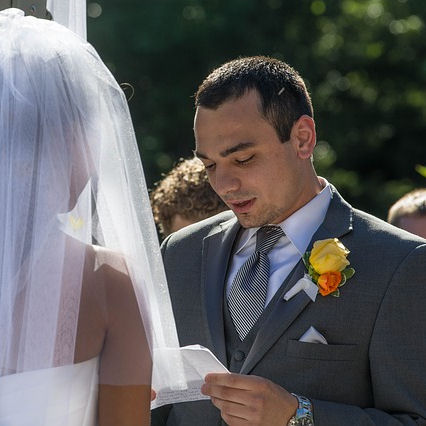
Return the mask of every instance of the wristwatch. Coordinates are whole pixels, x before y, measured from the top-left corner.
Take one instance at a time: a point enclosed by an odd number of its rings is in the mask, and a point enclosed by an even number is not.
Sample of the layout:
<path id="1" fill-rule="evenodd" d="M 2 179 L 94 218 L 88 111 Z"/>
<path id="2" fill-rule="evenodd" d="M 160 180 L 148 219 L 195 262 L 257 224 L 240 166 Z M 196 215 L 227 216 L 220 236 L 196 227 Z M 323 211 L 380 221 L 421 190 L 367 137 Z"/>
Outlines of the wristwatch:
<path id="1" fill-rule="evenodd" d="M 296 397 L 298 401 L 298 407 L 294 416 L 290 418 L 287 426 L 314 426 L 313 414 L 311 401 L 307 397 L 297 395 L 293 393 L 291 394 Z"/>

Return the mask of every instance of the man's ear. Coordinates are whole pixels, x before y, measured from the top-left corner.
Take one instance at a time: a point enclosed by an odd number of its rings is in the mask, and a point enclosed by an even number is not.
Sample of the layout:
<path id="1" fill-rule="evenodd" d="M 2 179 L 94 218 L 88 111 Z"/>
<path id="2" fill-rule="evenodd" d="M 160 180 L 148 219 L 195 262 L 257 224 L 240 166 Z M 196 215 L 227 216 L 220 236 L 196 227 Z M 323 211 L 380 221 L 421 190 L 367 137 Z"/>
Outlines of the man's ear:
<path id="1" fill-rule="evenodd" d="M 307 115 L 302 115 L 294 124 L 291 131 L 291 140 L 292 140 L 297 153 L 298 157 L 302 159 L 307 159 L 311 157 L 313 153 L 315 147 L 316 141 L 316 136 L 315 123 L 313 119 Z"/>

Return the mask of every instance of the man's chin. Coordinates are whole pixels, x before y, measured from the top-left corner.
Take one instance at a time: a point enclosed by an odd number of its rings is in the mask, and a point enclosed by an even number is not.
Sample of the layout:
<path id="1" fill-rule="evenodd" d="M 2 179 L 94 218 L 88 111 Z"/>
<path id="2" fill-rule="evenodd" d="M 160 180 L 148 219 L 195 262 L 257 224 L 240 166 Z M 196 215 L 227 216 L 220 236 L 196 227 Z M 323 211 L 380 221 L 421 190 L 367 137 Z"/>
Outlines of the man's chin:
<path id="1" fill-rule="evenodd" d="M 259 219 L 254 217 L 248 213 L 236 213 L 234 212 L 240 224 L 243 228 L 250 228 L 259 227 L 263 225 L 263 223 L 259 225 Z"/>
<path id="2" fill-rule="evenodd" d="M 285 217 L 281 218 L 278 212 L 274 215 L 269 211 L 265 210 L 264 212 L 257 212 L 257 215 L 253 212 L 241 213 L 234 212 L 240 224 L 244 228 L 256 228 L 264 226 L 270 224 L 274 224 L 282 222 Z"/>

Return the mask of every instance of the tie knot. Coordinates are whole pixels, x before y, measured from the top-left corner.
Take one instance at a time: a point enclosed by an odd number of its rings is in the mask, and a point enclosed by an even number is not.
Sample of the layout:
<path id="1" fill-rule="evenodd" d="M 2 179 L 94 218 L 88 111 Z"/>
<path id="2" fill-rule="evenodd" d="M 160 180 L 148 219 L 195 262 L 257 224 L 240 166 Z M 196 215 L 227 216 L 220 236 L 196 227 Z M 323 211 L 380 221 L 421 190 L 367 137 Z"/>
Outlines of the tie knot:
<path id="1" fill-rule="evenodd" d="M 266 254 L 270 251 L 277 242 L 284 234 L 283 230 L 278 226 L 267 225 L 262 227 L 257 231 L 256 250 Z"/>

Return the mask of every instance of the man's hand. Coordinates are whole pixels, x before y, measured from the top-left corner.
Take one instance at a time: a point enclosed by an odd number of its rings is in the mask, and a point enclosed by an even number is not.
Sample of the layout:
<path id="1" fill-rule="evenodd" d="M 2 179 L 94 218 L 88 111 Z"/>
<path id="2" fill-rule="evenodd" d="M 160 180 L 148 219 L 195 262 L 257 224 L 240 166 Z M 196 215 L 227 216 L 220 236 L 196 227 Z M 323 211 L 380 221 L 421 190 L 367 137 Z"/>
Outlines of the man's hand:
<path id="1" fill-rule="evenodd" d="M 205 383 L 202 387 L 202 393 L 211 397 L 212 403 L 221 411 L 221 415 L 223 419 L 229 426 L 250 425 L 286 426 L 289 420 L 295 413 L 298 406 L 297 399 L 283 388 L 266 379 L 260 377 L 235 374 L 208 374 L 205 379 Z"/>

